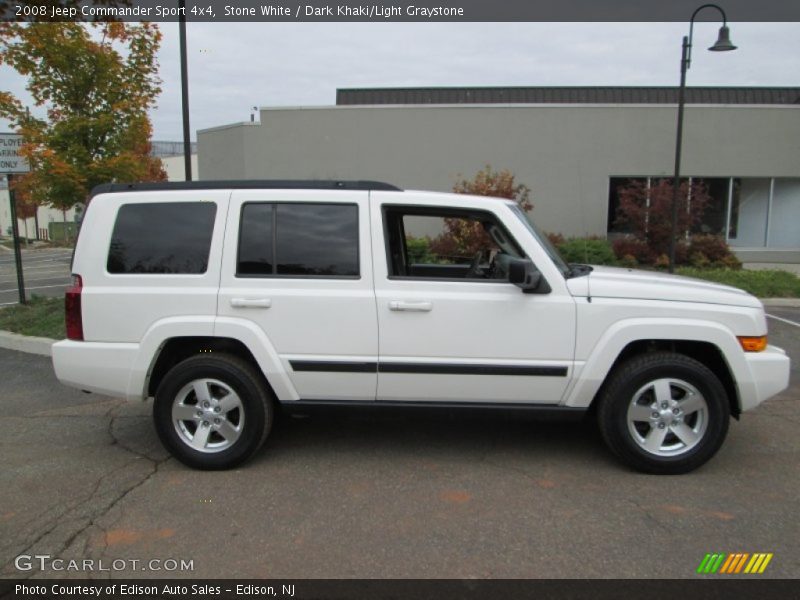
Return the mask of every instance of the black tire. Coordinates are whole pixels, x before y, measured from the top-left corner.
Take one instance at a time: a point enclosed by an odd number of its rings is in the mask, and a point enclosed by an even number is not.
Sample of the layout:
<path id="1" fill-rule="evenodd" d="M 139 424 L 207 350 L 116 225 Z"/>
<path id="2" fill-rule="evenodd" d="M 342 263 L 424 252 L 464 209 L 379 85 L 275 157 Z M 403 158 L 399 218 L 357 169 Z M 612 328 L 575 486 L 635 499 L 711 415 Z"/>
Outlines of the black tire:
<path id="1" fill-rule="evenodd" d="M 174 457 L 193 469 L 218 470 L 231 468 L 245 462 L 263 445 L 272 426 L 274 413 L 272 395 L 260 374 L 247 362 L 235 356 L 224 354 L 194 356 L 179 363 L 164 376 L 156 391 L 153 413 L 155 427 L 161 441 Z M 173 419 L 173 407 L 177 410 L 196 409 L 197 418 L 188 418 L 179 422 Z M 209 390 L 210 408 L 203 409 L 196 389 Z M 239 399 L 236 407 L 225 413 L 226 405 L 220 403 L 227 399 Z M 197 444 L 202 445 L 203 450 L 194 449 L 192 440 L 202 426 L 204 435 L 197 436 Z M 196 388 L 193 383 L 205 387 Z M 229 424 L 229 429 L 221 429 Z"/>
<path id="2" fill-rule="evenodd" d="M 669 352 L 654 352 L 635 357 L 620 365 L 611 375 L 599 399 L 597 415 L 600 430 L 606 444 L 625 464 L 639 471 L 655 474 L 680 474 L 690 472 L 707 462 L 720 448 L 728 431 L 730 416 L 730 406 L 725 389 L 715 374 L 703 364 L 685 355 Z M 692 407 L 701 405 L 704 401 L 706 406 L 689 413 Z M 687 412 L 681 410 L 685 405 Z"/>

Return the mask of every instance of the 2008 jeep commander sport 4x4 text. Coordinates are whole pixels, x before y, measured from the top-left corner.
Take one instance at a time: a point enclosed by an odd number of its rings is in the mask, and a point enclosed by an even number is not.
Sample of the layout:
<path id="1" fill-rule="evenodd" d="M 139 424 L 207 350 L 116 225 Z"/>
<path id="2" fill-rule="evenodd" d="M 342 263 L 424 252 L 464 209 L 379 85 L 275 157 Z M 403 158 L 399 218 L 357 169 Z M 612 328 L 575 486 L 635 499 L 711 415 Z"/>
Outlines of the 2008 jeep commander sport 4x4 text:
<path id="1" fill-rule="evenodd" d="M 133 400 L 154 397 L 154 424 L 163 443 L 180 461 L 197 468 L 227 468 L 255 454 L 267 436 L 277 410 L 306 411 L 318 406 L 475 408 L 580 413 L 592 409 L 608 447 L 629 466 L 652 473 L 690 472 L 713 456 L 724 441 L 730 420 L 788 387 L 789 359 L 781 349 L 768 345 L 766 316 L 759 300 L 735 288 L 656 273 L 566 264 L 515 203 L 495 198 L 407 191 L 376 182 L 265 181 L 168 184 L 110 184 L 96 189 L 82 226 L 72 265 L 74 284 L 66 293 L 68 339 L 53 345 L 53 360 L 57 377 L 69 386 Z M 420 244 L 418 239 L 466 228 L 478 230 L 484 247 L 467 257 L 435 252 L 446 244 Z"/>

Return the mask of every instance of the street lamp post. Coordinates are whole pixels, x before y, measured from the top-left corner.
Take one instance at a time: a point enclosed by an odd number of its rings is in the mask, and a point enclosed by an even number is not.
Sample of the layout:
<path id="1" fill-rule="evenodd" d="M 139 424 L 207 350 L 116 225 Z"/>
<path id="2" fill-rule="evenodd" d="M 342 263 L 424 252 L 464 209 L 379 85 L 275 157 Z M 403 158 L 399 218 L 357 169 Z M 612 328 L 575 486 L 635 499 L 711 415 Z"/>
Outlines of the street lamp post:
<path id="1" fill-rule="evenodd" d="M 192 181 L 191 150 L 189 111 L 188 76 L 187 57 L 186 26 L 185 0 L 179 0 L 179 33 L 181 76 L 182 111 L 184 156 L 185 180 Z"/>
<path id="2" fill-rule="evenodd" d="M 715 4 L 703 4 L 695 10 L 691 17 L 689 35 L 683 37 L 682 50 L 680 84 L 678 98 L 678 108 L 674 174 L 673 183 L 673 194 L 671 210 L 671 233 L 669 253 L 669 272 L 674 273 L 676 248 L 678 207 L 680 192 L 680 177 L 681 155 L 685 98 L 686 74 L 691 62 L 691 54 L 693 30 L 695 19 L 699 12 L 706 8 L 713 8 L 719 11 L 722 17 L 723 24 L 720 28 L 717 41 L 709 50 L 714 51 L 729 51 L 737 49 L 730 41 L 726 15 L 723 9 Z"/>

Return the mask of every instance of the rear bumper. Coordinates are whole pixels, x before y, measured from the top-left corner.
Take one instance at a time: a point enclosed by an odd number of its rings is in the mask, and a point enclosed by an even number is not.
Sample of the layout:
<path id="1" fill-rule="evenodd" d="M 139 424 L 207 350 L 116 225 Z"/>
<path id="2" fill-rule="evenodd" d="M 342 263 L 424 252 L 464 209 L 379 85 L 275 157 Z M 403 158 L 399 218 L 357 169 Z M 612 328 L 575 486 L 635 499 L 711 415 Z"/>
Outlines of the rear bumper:
<path id="1" fill-rule="evenodd" d="M 748 386 L 740 385 L 740 392 L 741 410 L 746 411 L 754 408 L 764 401 L 786 389 L 789 385 L 790 365 L 790 360 L 783 349 L 775 346 L 769 346 L 763 352 L 751 353 L 744 353 L 751 379 Z"/>
<path id="2" fill-rule="evenodd" d="M 135 368 L 136 361 L 139 351 L 139 345 L 128 343 L 106 343 L 63 340 L 52 345 L 52 360 L 56 376 L 63 385 L 114 397 L 121 397 L 129 400 L 142 399 L 142 383 L 144 374 L 138 374 Z"/>

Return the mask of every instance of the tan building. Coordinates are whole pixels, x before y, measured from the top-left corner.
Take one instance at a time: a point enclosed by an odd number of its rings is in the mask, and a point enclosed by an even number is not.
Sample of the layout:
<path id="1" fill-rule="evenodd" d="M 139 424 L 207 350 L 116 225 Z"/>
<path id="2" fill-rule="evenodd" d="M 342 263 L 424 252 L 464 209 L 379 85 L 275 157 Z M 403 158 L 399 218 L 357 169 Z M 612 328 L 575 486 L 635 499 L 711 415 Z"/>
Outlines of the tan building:
<path id="1" fill-rule="evenodd" d="M 674 165 L 677 88 L 462 88 L 338 90 L 336 107 L 261 108 L 260 121 L 227 125 L 198 132 L 199 167 L 204 179 L 317 178 L 382 180 L 404 188 L 449 191 L 459 177 L 469 177 L 485 165 L 512 170 L 518 181 L 531 187 L 535 220 L 543 229 L 571 236 L 615 233 L 616 189 L 629 180 L 671 177 Z M 761 262 L 800 261 L 800 193 L 800 88 L 688 88 L 681 174 L 705 181 L 714 202 L 706 214 L 705 230 L 724 235 L 744 260 Z"/>

